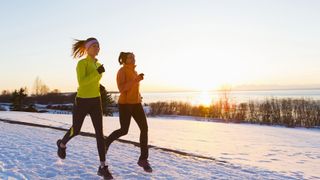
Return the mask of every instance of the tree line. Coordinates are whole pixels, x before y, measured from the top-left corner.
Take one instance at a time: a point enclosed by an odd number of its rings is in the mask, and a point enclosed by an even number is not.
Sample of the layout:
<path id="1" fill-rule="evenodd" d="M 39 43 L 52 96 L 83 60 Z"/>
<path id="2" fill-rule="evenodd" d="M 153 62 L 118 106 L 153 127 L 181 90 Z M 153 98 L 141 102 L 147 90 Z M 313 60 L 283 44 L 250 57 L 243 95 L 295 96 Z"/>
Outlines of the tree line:
<path id="1" fill-rule="evenodd" d="M 10 110 L 15 111 L 39 112 L 36 108 L 34 104 L 42 104 L 47 105 L 46 108 L 49 109 L 69 111 L 72 111 L 72 107 L 76 96 L 76 92 L 70 93 L 61 93 L 61 91 L 57 89 L 50 91 L 49 87 L 45 84 L 37 77 L 34 84 L 33 89 L 33 93 L 30 95 L 28 95 L 28 89 L 25 87 L 21 87 L 20 89 L 16 89 L 12 91 L 8 90 L 3 90 L 0 96 L 0 102 L 5 103 L 11 103 Z M 102 104 L 103 114 L 107 116 L 112 116 L 113 111 L 110 107 L 110 105 L 114 104 L 113 98 L 112 98 L 110 93 L 101 85 L 100 91 Z M 72 104 L 70 105 L 64 105 L 66 104 Z M 0 108 L 0 110 L 5 110 L 3 109 Z M 60 105 L 53 105 L 58 104 Z M 46 111 L 41 111 L 42 112 Z"/>
<path id="2" fill-rule="evenodd" d="M 229 102 L 228 99 L 221 98 L 217 102 L 213 103 L 209 106 L 197 105 L 191 105 L 190 103 L 180 102 L 160 102 L 150 103 L 150 115 L 181 115 L 202 117 L 216 119 L 226 122 L 245 123 L 254 123 L 270 125 L 281 125 L 289 127 L 304 127 L 308 128 L 315 127 L 320 127 L 320 101 L 311 99 L 299 98 L 267 98 L 261 101 L 253 101 L 243 102 L 238 104 Z"/>

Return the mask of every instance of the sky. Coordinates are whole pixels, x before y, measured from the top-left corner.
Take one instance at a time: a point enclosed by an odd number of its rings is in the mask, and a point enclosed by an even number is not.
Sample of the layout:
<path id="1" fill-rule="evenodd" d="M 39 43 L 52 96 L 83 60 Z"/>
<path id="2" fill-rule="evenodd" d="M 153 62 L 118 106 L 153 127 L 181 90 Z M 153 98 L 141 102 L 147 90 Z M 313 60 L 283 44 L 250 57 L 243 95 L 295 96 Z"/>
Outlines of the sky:
<path id="1" fill-rule="evenodd" d="M 120 66 L 117 61 L 118 56 L 121 51 L 135 52 L 137 64 L 137 71 L 145 74 L 145 78 L 141 84 L 141 91 L 145 92 L 156 91 L 195 91 L 214 90 L 226 85 L 238 88 L 310 87 L 320 87 L 320 50 L 320 10 L 320 0 L 226 0 L 222 1 L 206 0 L 100 0 L 85 1 L 83 0 L 53 1 L 29 0 L 31 1 L 14 0 L 1 2 L 0 11 L 0 49 L 1 53 L 0 64 L 0 90 L 11 90 L 26 86 L 30 92 L 37 76 L 51 89 L 58 89 L 64 92 L 73 92 L 77 90 L 76 68 L 77 60 L 71 58 L 71 47 L 74 39 L 86 39 L 90 37 L 96 37 L 100 43 L 100 52 L 97 58 L 105 66 L 106 71 L 101 81 L 110 91 L 117 91 L 116 80 L 116 74 Z"/>

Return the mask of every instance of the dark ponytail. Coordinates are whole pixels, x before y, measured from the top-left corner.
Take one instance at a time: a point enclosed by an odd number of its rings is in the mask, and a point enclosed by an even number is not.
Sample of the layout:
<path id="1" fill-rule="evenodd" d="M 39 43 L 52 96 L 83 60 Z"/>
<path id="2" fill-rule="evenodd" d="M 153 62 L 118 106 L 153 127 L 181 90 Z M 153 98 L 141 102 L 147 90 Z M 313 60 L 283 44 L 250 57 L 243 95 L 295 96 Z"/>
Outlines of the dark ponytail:
<path id="1" fill-rule="evenodd" d="M 121 52 L 118 59 L 120 65 L 121 65 L 125 63 L 126 63 L 127 56 L 130 54 L 133 54 L 129 52 Z"/>
<path id="2" fill-rule="evenodd" d="M 85 47 L 86 43 L 92 40 L 96 40 L 96 38 L 90 37 L 92 38 L 88 38 L 87 40 L 79 40 L 75 39 L 75 43 L 72 46 L 72 54 L 73 58 L 80 58 L 86 53 L 86 49 Z"/>

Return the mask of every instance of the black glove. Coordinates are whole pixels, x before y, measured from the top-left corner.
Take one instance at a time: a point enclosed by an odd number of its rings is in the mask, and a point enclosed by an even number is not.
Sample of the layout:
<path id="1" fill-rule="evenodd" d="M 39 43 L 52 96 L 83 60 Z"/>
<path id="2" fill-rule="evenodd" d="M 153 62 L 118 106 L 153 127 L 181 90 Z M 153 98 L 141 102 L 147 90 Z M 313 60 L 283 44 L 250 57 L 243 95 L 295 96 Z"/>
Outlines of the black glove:
<path id="1" fill-rule="evenodd" d="M 104 69 L 103 65 L 102 65 L 98 67 L 97 70 L 99 73 L 100 74 L 104 72 L 105 72 L 105 67 Z"/>
<path id="2" fill-rule="evenodd" d="M 105 89 L 105 88 L 101 83 L 100 85 L 100 91 L 104 91 Z"/>
<path id="3" fill-rule="evenodd" d="M 143 80 L 144 78 L 144 73 L 142 73 L 138 75 L 141 76 Z"/>

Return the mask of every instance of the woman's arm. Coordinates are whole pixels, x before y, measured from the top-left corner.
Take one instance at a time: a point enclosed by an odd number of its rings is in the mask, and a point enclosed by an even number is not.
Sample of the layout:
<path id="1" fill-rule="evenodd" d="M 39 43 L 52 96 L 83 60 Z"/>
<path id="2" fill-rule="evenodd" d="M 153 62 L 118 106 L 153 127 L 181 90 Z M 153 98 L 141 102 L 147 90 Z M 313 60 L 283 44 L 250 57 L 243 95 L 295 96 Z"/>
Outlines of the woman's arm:
<path id="1" fill-rule="evenodd" d="M 77 71 L 77 76 L 78 82 L 80 86 L 84 86 L 90 84 L 90 83 L 99 81 L 102 75 L 97 72 L 99 71 L 94 71 L 90 74 L 86 76 L 86 65 L 83 63 L 81 63 L 79 62 L 76 69 Z"/>

